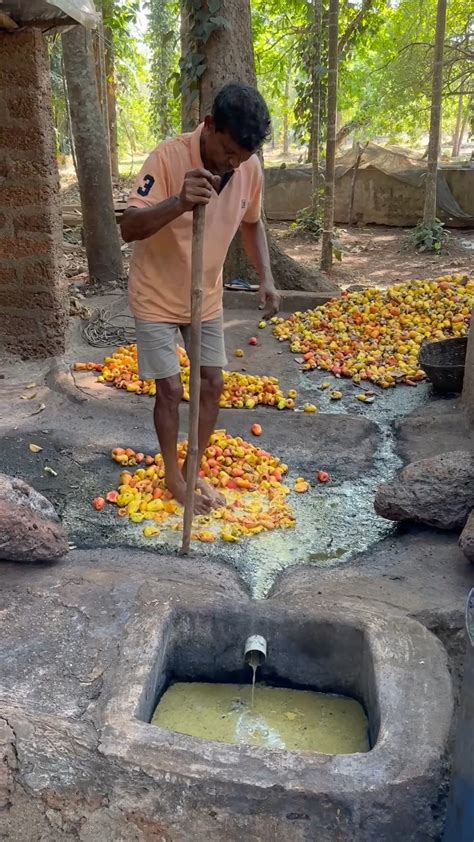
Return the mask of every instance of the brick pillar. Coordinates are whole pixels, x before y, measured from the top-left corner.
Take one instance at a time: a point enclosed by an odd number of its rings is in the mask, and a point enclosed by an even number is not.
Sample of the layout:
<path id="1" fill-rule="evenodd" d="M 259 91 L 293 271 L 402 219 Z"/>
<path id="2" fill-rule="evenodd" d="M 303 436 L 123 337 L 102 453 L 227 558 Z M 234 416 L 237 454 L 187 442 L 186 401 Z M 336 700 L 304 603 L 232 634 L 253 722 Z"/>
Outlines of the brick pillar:
<path id="1" fill-rule="evenodd" d="M 64 349 L 67 319 L 65 290 L 60 289 L 60 244 L 62 240 L 62 224 L 59 200 L 59 181 L 54 146 L 49 65 L 45 39 L 39 30 L 26 30 L 19 33 L 0 33 L 0 343 L 8 350 L 24 358 L 41 358 L 62 353 Z"/>
<path id="2" fill-rule="evenodd" d="M 473 310 L 469 335 L 466 359 L 463 389 L 463 393 L 462 398 L 469 417 L 472 424 L 474 425 L 474 310 Z"/>

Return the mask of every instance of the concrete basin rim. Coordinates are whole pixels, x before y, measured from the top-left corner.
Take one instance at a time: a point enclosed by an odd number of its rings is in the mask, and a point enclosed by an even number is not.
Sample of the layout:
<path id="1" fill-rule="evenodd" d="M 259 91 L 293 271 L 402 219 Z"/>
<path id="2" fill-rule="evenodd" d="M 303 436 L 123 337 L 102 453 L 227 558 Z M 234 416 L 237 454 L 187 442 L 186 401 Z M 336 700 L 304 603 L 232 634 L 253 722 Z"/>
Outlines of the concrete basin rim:
<path id="1" fill-rule="evenodd" d="M 362 631 L 367 637 L 373 661 L 380 715 L 379 735 L 373 749 L 365 754 L 328 756 L 302 752 L 276 752 L 261 748 L 212 742 L 165 731 L 137 718 L 137 710 L 159 646 L 166 648 L 166 621 L 169 629 L 178 613 L 188 611 L 194 616 L 212 603 L 190 610 L 182 600 L 179 605 L 166 604 L 166 617 L 133 620 L 115 677 L 114 689 L 105 710 L 99 750 L 108 756 L 118 756 L 128 762 L 137 763 L 151 775 L 161 779 L 175 775 L 191 780 L 204 776 L 215 781 L 255 786 L 255 774 L 263 788 L 282 785 L 287 789 L 301 786 L 307 791 L 352 789 L 355 775 L 360 789 L 364 791 L 428 774 L 443 754 L 451 720 L 453 701 L 446 653 L 440 642 L 420 622 L 384 605 L 384 615 L 355 600 L 340 600 L 336 608 L 305 606 L 304 619 L 311 622 L 336 622 Z M 288 606 L 243 602 L 242 610 L 275 619 L 275 607 L 282 622 L 301 620 L 301 612 Z M 292 768 L 299 779 L 292 784 L 287 775 Z M 217 600 L 222 611 L 231 600 L 221 598 Z"/>

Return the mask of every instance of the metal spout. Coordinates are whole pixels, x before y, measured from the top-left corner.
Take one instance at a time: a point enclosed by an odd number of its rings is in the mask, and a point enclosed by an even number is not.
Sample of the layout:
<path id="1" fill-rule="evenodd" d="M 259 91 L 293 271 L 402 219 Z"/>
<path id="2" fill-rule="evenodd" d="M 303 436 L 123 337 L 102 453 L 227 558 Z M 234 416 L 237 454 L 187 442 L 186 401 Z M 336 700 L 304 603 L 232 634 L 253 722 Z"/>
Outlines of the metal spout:
<path id="1" fill-rule="evenodd" d="M 267 654 L 267 643 L 265 637 L 258 635 L 252 635 L 247 638 L 244 649 L 244 661 L 247 665 L 252 660 L 255 665 L 260 666 L 265 662 Z"/>

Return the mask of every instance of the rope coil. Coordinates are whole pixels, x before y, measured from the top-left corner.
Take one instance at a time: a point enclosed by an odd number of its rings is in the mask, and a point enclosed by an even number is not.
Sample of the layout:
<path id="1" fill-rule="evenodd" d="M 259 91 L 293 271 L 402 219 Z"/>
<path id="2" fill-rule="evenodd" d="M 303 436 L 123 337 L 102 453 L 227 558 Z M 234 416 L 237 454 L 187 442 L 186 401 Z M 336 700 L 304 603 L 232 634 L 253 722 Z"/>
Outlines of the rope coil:
<path id="1" fill-rule="evenodd" d="M 136 341 L 135 328 L 120 324 L 114 324 L 115 320 L 120 319 L 122 320 L 127 319 L 133 321 L 133 317 L 125 313 L 119 313 L 111 316 L 109 310 L 102 308 L 93 313 L 92 317 L 81 328 L 81 334 L 86 343 L 93 347 L 98 347 L 119 346 L 132 344 Z"/>

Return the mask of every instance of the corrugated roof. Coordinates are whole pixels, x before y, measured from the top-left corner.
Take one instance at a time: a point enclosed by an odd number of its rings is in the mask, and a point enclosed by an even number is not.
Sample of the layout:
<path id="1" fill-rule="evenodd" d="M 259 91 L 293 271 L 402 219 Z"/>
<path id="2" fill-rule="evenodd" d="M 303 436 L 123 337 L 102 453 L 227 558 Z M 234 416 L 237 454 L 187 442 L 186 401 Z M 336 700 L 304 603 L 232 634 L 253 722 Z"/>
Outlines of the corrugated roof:
<path id="1" fill-rule="evenodd" d="M 0 0 L 0 13 L 5 13 L 19 26 L 34 25 L 46 30 L 66 27 L 74 23 L 78 23 L 90 28 L 96 28 L 98 21 L 98 15 L 92 0 Z"/>

